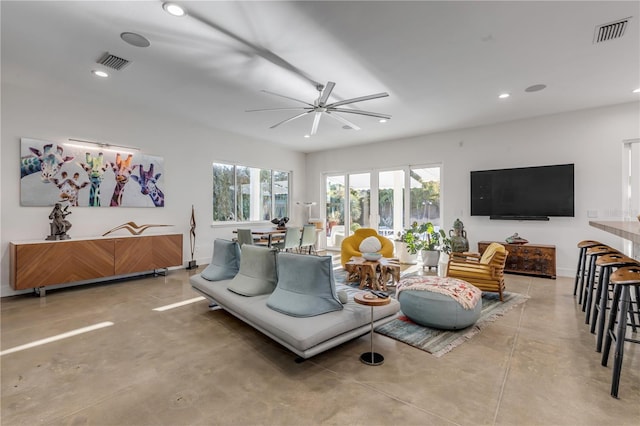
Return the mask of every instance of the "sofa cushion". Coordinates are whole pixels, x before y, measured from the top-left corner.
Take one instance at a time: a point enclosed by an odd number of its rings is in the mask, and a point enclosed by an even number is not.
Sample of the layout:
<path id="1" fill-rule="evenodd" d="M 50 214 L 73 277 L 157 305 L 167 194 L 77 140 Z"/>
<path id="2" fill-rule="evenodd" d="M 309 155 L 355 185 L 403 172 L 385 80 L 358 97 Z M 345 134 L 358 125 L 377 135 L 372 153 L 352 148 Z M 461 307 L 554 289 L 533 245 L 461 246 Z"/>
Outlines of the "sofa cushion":
<path id="1" fill-rule="evenodd" d="M 238 273 L 240 265 L 240 249 L 238 244 L 232 241 L 220 239 L 214 239 L 213 254 L 210 264 L 202 271 L 201 276 L 210 281 L 217 281 L 231 279 Z"/>
<path id="2" fill-rule="evenodd" d="M 382 245 L 378 238 L 374 236 L 370 236 L 362 240 L 359 246 L 359 251 L 362 253 L 375 253 L 379 251 L 382 247 Z"/>
<path id="3" fill-rule="evenodd" d="M 267 300 L 267 306 L 276 311 L 295 317 L 309 317 L 343 309 L 342 304 L 336 295 L 331 256 L 314 256 L 286 253 L 279 253 L 278 258 L 278 280 L 276 288 Z"/>
<path id="4" fill-rule="evenodd" d="M 254 296 L 271 293 L 274 289 L 277 281 L 276 268 L 276 256 L 277 250 L 271 248 L 249 245 L 243 245 L 239 271 L 237 275 L 230 281 L 227 288 L 231 291 L 244 296 Z"/>

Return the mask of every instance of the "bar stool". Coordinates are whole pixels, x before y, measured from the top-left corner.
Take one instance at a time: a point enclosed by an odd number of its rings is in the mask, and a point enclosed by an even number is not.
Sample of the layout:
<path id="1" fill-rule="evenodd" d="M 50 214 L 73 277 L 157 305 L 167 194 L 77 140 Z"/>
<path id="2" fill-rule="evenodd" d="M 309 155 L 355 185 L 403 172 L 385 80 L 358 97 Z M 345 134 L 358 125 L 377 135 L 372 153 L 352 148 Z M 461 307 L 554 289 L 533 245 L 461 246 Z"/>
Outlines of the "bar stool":
<path id="1" fill-rule="evenodd" d="M 632 314 L 638 314 L 638 289 L 640 286 L 640 267 L 636 266 L 629 266 L 627 267 L 621 267 L 611 274 L 610 279 L 614 286 L 614 291 L 604 347 L 603 349 L 601 365 L 607 366 L 609 354 L 612 342 L 615 341 L 614 365 L 613 367 L 611 389 L 611 396 L 618 398 L 619 383 L 624 351 L 624 343 L 628 342 L 640 344 L 640 340 L 630 338 L 626 337 L 627 325 L 627 316 L 630 311 Z M 632 305 L 631 294 L 631 287 L 635 288 L 636 301 Z"/>
<path id="2" fill-rule="evenodd" d="M 594 247 L 587 248 L 586 254 L 589 265 L 587 273 L 586 282 L 581 282 L 580 289 L 579 301 L 578 303 L 582 305 L 582 311 L 586 311 L 587 300 L 587 296 L 593 292 L 596 273 L 596 261 L 598 257 L 608 254 L 619 253 L 617 250 L 605 245 L 592 246 Z"/>
<path id="3" fill-rule="evenodd" d="M 608 309 L 609 291 L 614 287 L 610 282 L 610 276 L 613 270 L 625 266 L 640 266 L 638 261 L 622 254 L 615 253 L 601 256 L 596 261 L 596 265 L 600 267 L 600 274 L 597 287 L 595 293 L 595 299 L 593 303 L 593 313 L 591 319 L 590 333 L 596 333 L 597 326 L 596 352 L 601 352 L 603 336 L 605 325 L 606 310 Z M 587 307 L 587 317 L 584 322 L 589 323 L 588 315 L 589 309 Z"/>
<path id="4" fill-rule="evenodd" d="M 600 242 L 593 240 L 583 240 L 578 243 L 577 247 L 580 249 L 575 281 L 574 286 L 573 293 L 574 297 L 577 293 L 579 282 L 583 282 L 586 269 L 586 252 L 588 248 L 593 246 L 602 245 Z M 582 284 L 579 285 L 582 287 Z"/>

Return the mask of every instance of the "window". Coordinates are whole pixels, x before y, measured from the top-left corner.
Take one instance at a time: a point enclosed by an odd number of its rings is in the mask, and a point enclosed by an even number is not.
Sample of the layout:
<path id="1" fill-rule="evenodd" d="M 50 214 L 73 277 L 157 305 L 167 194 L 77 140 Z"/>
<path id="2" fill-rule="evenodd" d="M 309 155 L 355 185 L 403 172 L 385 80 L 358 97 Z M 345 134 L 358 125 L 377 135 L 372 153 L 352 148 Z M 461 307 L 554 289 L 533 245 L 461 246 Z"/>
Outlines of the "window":
<path id="1" fill-rule="evenodd" d="M 288 216 L 289 210 L 289 187 L 290 173 L 230 164 L 213 163 L 213 222 L 222 222 L 268 221 L 275 217 L 281 217 Z"/>
<path id="2" fill-rule="evenodd" d="M 422 223 L 431 222 L 437 227 L 441 225 L 440 220 L 440 166 L 434 167 L 412 167 L 410 170 L 410 211 L 409 224 L 415 222 Z"/>

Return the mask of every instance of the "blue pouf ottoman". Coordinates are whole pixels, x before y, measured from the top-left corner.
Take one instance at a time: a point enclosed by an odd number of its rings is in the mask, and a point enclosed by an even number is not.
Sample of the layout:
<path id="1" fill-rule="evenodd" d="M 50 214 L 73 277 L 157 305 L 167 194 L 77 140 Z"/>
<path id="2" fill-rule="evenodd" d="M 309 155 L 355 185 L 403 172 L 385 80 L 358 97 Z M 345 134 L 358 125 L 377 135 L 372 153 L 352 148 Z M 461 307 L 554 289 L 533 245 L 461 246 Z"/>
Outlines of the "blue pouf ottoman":
<path id="1" fill-rule="evenodd" d="M 402 279 L 397 287 L 397 298 L 400 303 L 402 312 L 415 323 L 425 326 L 439 329 L 450 330 L 462 329 L 471 326 L 479 319 L 482 307 L 481 290 L 462 280 L 451 278 L 444 278 L 436 276 L 417 276 Z"/>

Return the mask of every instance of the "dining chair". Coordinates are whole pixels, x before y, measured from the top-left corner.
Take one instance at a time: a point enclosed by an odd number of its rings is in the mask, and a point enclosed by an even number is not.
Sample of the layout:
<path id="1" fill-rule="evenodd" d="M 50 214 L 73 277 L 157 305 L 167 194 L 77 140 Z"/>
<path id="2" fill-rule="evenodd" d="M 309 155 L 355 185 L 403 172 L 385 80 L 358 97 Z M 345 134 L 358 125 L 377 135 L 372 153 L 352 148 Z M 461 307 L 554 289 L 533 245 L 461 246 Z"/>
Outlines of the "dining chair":
<path id="1" fill-rule="evenodd" d="M 316 226 L 312 224 L 308 224 L 303 226 L 302 235 L 300 245 L 300 250 L 301 252 L 305 250 L 310 254 L 316 254 L 315 247 L 317 233 L 316 232 Z"/>
<path id="2" fill-rule="evenodd" d="M 301 236 L 301 231 L 299 227 L 290 227 L 286 229 L 286 230 L 283 242 L 273 243 L 272 246 L 282 251 L 290 251 L 294 249 L 297 250 L 300 248 Z"/>
<path id="3" fill-rule="evenodd" d="M 237 229 L 237 241 L 240 247 L 245 244 L 252 245 L 253 245 L 253 238 L 252 234 L 251 229 Z"/>

